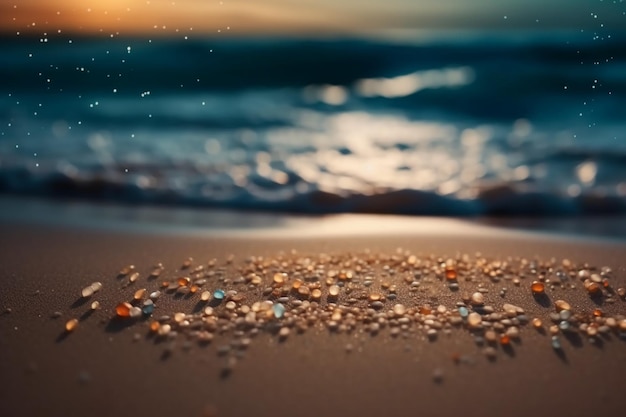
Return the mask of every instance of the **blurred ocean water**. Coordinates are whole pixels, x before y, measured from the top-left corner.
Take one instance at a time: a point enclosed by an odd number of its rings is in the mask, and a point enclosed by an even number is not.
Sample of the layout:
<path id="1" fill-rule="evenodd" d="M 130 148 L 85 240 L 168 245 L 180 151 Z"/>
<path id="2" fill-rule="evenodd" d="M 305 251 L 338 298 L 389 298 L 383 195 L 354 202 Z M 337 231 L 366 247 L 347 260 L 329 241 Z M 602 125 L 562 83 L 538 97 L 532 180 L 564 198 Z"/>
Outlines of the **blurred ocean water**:
<path id="1" fill-rule="evenodd" d="M 313 213 L 356 212 L 451 215 L 524 215 L 626 213 L 626 34 L 595 40 L 585 33 L 475 34 L 451 37 L 395 41 L 380 39 L 217 39 L 77 38 L 0 38 L 0 193 L 51 196 L 77 196 L 96 200 Z"/>

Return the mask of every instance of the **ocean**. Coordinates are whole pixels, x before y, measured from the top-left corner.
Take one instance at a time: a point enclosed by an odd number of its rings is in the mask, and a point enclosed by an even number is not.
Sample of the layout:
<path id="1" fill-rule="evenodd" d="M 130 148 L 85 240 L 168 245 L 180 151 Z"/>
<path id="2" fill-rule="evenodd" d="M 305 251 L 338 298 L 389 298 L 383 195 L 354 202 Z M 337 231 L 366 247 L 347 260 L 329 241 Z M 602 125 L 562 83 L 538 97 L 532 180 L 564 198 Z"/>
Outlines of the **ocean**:
<path id="1" fill-rule="evenodd" d="M 393 39 L 380 37 L 324 38 L 131 38 L 44 36 L 39 38 L 15 36 L 0 38 L 0 194 L 80 198 L 118 203 L 201 207 L 313 214 L 355 212 L 430 215 L 593 215 L 626 211 L 626 34 L 595 35 L 584 32 L 462 32 L 451 35 Z"/>

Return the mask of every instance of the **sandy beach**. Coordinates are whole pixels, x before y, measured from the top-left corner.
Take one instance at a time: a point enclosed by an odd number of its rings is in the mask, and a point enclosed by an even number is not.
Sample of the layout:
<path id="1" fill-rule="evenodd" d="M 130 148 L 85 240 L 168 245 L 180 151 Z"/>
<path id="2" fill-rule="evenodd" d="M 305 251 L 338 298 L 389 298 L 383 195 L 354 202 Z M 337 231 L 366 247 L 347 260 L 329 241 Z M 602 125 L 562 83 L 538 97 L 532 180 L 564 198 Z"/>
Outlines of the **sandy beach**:
<path id="1" fill-rule="evenodd" d="M 393 337 L 386 327 L 375 335 L 359 330 L 345 335 L 314 325 L 301 335 L 293 331 L 283 342 L 276 335 L 260 332 L 234 365 L 217 353 L 230 337 L 217 335 L 210 344 L 187 343 L 181 334 L 171 346 L 150 335 L 147 319 L 121 325 L 113 319 L 116 304 L 130 298 L 138 288 L 157 289 L 162 277 L 150 282 L 145 276 L 158 261 L 164 264 L 163 279 L 178 276 L 181 263 L 192 256 L 197 264 L 234 255 L 233 269 L 251 256 L 271 257 L 295 249 L 297 256 L 370 252 L 393 255 L 399 247 L 421 256 L 451 256 L 480 253 L 493 260 L 510 257 L 567 258 L 573 262 L 613 268 L 611 283 L 614 288 L 626 286 L 626 244 L 615 242 L 565 238 L 554 235 L 537 235 L 476 225 L 454 232 L 455 221 L 447 219 L 413 219 L 405 233 L 327 233 L 327 237 L 303 234 L 241 233 L 146 233 L 35 224 L 23 221 L 11 224 L 5 220 L 0 226 L 2 278 L 0 329 L 0 416 L 115 416 L 138 415 L 163 416 L 245 415 L 300 416 L 339 415 L 506 415 L 513 416 L 542 415 L 579 416 L 619 414 L 623 409 L 623 374 L 626 369 L 625 341 L 612 331 L 591 344 L 587 337 L 562 338 L 562 349 L 552 349 L 548 327 L 556 298 L 568 299 L 573 311 L 589 313 L 599 306 L 606 316 L 625 315 L 626 304 L 617 296 L 614 303 L 594 302 L 581 287 L 576 290 L 546 289 L 549 302 L 546 306 L 531 297 L 528 280 L 520 285 L 485 283 L 485 303 L 499 309 L 506 302 L 523 308 L 528 318 L 541 318 L 545 331 L 539 332 L 530 325 L 520 326 L 521 337 L 504 350 L 497 346 L 497 356 L 489 361 L 468 330 L 454 327 L 431 340 L 418 332 Z M 460 291 L 450 291 L 444 286 L 417 297 L 406 292 L 407 285 L 391 280 L 398 288 L 398 301 L 406 304 L 426 302 L 451 307 L 476 289 L 477 282 L 459 282 Z M 158 303 L 154 316 L 192 311 L 199 301 L 198 293 L 188 297 L 164 297 Z M 117 275 L 121 267 L 133 264 L 141 274 L 137 282 L 126 287 Z M 103 289 L 88 300 L 81 300 L 81 289 L 93 281 L 103 282 Z M 79 326 L 70 334 L 63 329 L 69 319 L 79 318 Z M 91 301 L 99 300 L 101 308 L 90 313 Z M 386 217 L 379 217 L 376 227 L 384 229 Z M 506 296 L 498 293 L 506 285 Z"/>
<path id="2" fill-rule="evenodd" d="M 625 1 L 456 0 L 317 1 L 22 1 L 0 3 L 0 314 L 0 417 L 614 417 L 626 414 L 626 62 Z"/>

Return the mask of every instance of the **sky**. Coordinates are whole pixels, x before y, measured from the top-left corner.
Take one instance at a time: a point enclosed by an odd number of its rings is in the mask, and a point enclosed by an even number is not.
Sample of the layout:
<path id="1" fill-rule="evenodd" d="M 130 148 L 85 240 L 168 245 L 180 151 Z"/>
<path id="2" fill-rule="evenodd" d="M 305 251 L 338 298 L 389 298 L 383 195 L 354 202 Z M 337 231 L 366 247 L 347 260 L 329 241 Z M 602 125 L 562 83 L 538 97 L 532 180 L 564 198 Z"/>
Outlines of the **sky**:
<path id="1" fill-rule="evenodd" d="M 600 22 L 615 27 L 624 22 L 624 16 L 617 12 L 624 9 L 624 0 L 56 0 L 52 1 L 32 0 L 5 0 L 0 3 L 0 26 L 5 32 L 40 33 L 59 32 L 85 34 L 158 34 L 191 33 L 244 35 L 262 33 L 363 33 L 390 30 L 507 29 L 584 29 L 596 28 Z"/>

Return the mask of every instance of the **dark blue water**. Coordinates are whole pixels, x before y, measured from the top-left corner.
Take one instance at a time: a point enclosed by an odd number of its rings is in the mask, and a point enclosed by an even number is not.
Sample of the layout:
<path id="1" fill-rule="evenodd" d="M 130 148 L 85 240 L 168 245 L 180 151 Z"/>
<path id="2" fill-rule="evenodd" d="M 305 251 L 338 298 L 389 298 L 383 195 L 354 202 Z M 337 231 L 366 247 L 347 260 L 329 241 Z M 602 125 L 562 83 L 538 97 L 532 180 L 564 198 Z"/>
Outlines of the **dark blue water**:
<path id="1" fill-rule="evenodd" d="M 216 39 L 24 38 L 17 36 L 0 39 L 0 193 L 82 197 L 96 200 L 316 213 L 359 212 L 456 215 L 493 214 L 576 214 L 626 212 L 626 36 L 617 34 L 595 38 L 585 33 L 466 33 L 453 36 L 397 40 L 371 39 Z"/>

